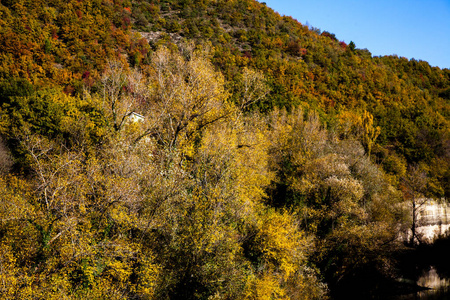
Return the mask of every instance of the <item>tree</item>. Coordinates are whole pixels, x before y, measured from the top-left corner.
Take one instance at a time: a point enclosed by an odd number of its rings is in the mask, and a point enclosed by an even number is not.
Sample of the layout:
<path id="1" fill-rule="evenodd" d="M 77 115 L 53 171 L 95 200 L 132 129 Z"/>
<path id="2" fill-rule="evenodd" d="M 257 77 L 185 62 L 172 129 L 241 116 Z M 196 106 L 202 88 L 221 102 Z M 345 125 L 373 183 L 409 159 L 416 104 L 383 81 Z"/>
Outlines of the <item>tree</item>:
<path id="1" fill-rule="evenodd" d="M 9 150 L 4 143 L 3 139 L 0 135 L 0 175 L 7 174 L 12 166 L 13 164 L 12 158 Z"/>
<path id="2" fill-rule="evenodd" d="M 266 79 L 264 75 L 260 72 L 256 70 L 251 69 L 244 67 L 242 71 L 242 80 L 238 88 L 238 92 L 234 96 L 238 97 L 237 103 L 238 107 L 242 110 L 246 109 L 254 103 L 263 99 L 270 91 L 270 90 L 266 83 Z"/>
<path id="3" fill-rule="evenodd" d="M 390 266 L 389 255 L 396 249 L 398 233 L 398 221 L 403 213 L 397 204 L 400 198 L 393 187 L 389 184 L 380 168 L 372 163 L 360 142 L 351 137 L 340 139 L 334 134 L 323 127 L 317 115 L 312 112 L 306 119 L 301 110 L 294 110 L 290 113 L 275 110 L 271 115 L 271 129 L 270 165 L 277 174 L 270 189 L 270 205 L 287 209 L 295 213 L 301 228 L 316 238 L 316 251 L 313 260 L 321 269 L 328 282 L 334 288 L 344 285 L 349 278 L 355 279 L 364 274 L 364 270 L 370 270 L 378 274 L 386 272 L 386 266 Z"/>
<path id="4" fill-rule="evenodd" d="M 364 147 L 369 158 L 370 158 L 371 153 L 373 144 L 379 135 L 381 131 L 381 129 L 379 126 L 375 127 L 373 125 L 373 117 L 369 112 L 365 111 L 364 112 L 362 116 L 362 143 Z"/>
<path id="5" fill-rule="evenodd" d="M 115 61 L 109 60 L 106 69 L 101 79 L 102 87 L 102 99 L 105 111 L 109 113 L 116 131 L 121 130 L 127 119 L 133 111 L 137 109 L 148 99 L 150 91 L 147 80 L 143 75 L 143 74 L 136 69 L 129 70 L 128 66 L 125 62 L 117 60 Z"/>
<path id="6" fill-rule="evenodd" d="M 350 41 L 350 43 L 348 45 L 349 50 L 352 52 L 354 52 L 356 48 L 356 46 L 354 42 L 352 41 Z"/>
<path id="7" fill-rule="evenodd" d="M 418 165 L 410 165 L 405 175 L 401 180 L 400 187 L 403 192 L 404 199 L 411 207 L 411 216 L 412 220 L 411 227 L 410 245 L 413 246 L 417 243 L 415 242 L 421 243 L 422 241 L 419 235 L 417 234 L 416 229 L 418 225 L 418 218 L 421 211 L 422 206 L 426 204 L 428 200 L 425 196 L 426 189 L 428 180 L 426 172 Z"/>
<path id="8" fill-rule="evenodd" d="M 228 115 L 226 100 L 229 96 L 224 87 L 224 79 L 222 75 L 215 71 L 209 60 L 205 57 L 205 53 L 200 50 L 194 51 L 188 47 L 186 55 L 187 59 L 177 52 L 162 47 L 152 54 L 152 70 L 149 79 L 151 83 L 152 91 L 151 96 L 143 107 L 143 113 L 146 117 L 143 133 L 137 138 L 137 141 L 147 136 L 153 137 L 161 144 L 171 149 L 183 145 L 188 146 L 204 128 Z"/>

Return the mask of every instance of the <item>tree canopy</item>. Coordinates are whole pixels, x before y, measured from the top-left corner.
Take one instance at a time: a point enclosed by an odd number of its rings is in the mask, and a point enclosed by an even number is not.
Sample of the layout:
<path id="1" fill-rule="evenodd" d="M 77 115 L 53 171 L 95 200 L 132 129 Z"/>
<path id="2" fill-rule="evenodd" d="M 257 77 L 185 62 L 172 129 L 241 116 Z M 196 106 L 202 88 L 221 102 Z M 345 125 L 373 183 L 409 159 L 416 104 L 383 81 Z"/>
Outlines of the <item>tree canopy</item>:
<path id="1" fill-rule="evenodd" d="M 396 57 L 373 57 L 368 50 L 340 42 L 334 34 L 310 28 L 289 17 L 279 15 L 262 3 L 253 0 L 233 1 L 148 0 L 32 1 L 1 1 L 0 12 L 0 294 L 6 299 L 82 299 L 326 299 L 332 291 L 368 274 L 392 275 L 395 269 L 391 254 L 400 248 L 399 233 L 415 226 L 402 203 L 414 200 L 414 195 L 447 199 L 449 194 L 449 130 L 450 70 L 430 67 L 426 62 Z M 133 113 L 143 116 L 133 120 Z"/>

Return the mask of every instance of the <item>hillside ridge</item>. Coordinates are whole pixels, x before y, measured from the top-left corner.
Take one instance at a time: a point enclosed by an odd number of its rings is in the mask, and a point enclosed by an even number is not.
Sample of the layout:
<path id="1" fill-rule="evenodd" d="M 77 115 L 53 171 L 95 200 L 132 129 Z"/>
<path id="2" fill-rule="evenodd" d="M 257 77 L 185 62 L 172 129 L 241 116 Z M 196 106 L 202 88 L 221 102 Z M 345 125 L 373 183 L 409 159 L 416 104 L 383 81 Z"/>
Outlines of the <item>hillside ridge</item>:
<path id="1" fill-rule="evenodd" d="M 339 41 L 334 34 L 309 27 L 254 0 L 227 1 L 223 0 L 0 0 L 0 294 L 6 299 L 276 299 L 329 299 L 337 296 L 362 299 L 391 293 L 379 287 L 396 287 L 398 254 L 428 241 L 416 229 L 421 199 L 432 198 L 447 201 L 450 191 L 450 70 L 432 67 L 426 62 L 393 56 L 373 57 L 369 50 Z"/>

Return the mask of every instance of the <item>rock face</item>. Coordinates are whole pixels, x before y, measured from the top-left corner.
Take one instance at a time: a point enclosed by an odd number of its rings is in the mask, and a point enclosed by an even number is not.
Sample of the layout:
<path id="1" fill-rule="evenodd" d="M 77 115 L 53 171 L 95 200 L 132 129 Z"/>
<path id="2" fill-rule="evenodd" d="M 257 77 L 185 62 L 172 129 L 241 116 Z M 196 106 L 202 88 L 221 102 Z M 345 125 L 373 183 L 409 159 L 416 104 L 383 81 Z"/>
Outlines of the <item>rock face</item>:
<path id="1" fill-rule="evenodd" d="M 418 234 L 424 242 L 433 242 L 436 238 L 440 236 L 449 234 L 450 224 L 450 204 L 444 201 L 440 202 L 432 199 L 429 199 L 421 206 L 418 215 L 418 225 L 416 229 Z"/>

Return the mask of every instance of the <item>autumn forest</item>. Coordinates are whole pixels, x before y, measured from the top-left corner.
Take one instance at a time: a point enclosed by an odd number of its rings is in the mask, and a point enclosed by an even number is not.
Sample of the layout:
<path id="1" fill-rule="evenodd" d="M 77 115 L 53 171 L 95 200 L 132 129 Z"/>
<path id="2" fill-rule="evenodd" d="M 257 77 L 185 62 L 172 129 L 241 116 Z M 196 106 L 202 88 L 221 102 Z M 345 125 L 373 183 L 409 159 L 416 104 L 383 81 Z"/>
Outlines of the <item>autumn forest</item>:
<path id="1" fill-rule="evenodd" d="M 373 57 L 369 50 L 341 42 L 333 33 L 306 26 L 291 17 L 282 16 L 255 0 L 0 0 L 0 294 L 2 299 L 327 299 L 356 282 L 368 291 L 375 291 L 374 277 L 383 282 L 396 281 L 396 254 L 424 242 L 413 235 L 409 241 L 398 238 L 411 230 L 412 218 L 409 207 L 418 198 L 432 198 L 447 201 L 450 194 L 450 70 L 431 66 L 426 62 L 394 56 Z"/>

